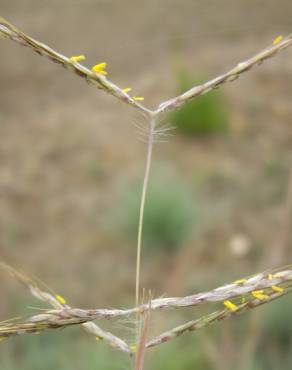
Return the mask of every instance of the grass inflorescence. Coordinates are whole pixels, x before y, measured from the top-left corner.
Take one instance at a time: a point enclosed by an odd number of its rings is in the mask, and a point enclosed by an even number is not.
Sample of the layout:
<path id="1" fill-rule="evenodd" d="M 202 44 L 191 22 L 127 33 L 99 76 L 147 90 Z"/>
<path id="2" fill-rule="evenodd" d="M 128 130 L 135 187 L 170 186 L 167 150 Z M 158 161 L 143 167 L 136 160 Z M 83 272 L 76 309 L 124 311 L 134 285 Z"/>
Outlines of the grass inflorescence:
<path id="1" fill-rule="evenodd" d="M 19 279 L 28 288 L 34 297 L 48 304 L 51 308 L 30 317 L 23 321 L 1 322 L 0 327 L 0 339 L 4 340 L 12 336 L 28 334 L 36 334 L 49 330 L 53 330 L 75 325 L 79 325 L 98 340 L 103 340 L 111 346 L 136 357 L 136 370 L 143 369 L 145 350 L 168 341 L 190 331 L 194 331 L 208 326 L 214 322 L 224 320 L 277 299 L 291 292 L 292 282 L 292 267 L 288 266 L 278 270 L 265 272 L 222 286 L 213 290 L 182 297 L 176 297 L 151 299 L 146 303 L 141 303 L 141 260 L 145 206 L 147 199 L 147 195 L 154 144 L 157 136 L 166 135 L 167 131 L 159 127 L 162 118 L 166 112 L 176 111 L 195 99 L 227 83 L 235 80 L 243 73 L 262 63 L 292 45 L 292 35 L 285 37 L 277 37 L 270 46 L 252 57 L 238 64 L 226 73 L 197 86 L 191 86 L 177 96 L 158 104 L 157 109 L 149 109 L 143 103 L 145 98 L 138 94 L 130 95 L 131 88 L 118 86 L 109 79 L 106 62 L 100 62 L 89 68 L 82 64 L 85 60 L 85 55 L 78 55 L 67 57 L 29 36 L 4 19 L 0 17 L 0 35 L 30 49 L 56 63 L 103 91 L 138 110 L 143 116 L 147 123 L 146 135 L 147 151 L 143 185 L 141 195 L 138 225 L 136 269 L 135 307 L 127 309 L 85 309 L 73 308 L 66 303 L 66 299 L 62 295 L 49 292 L 31 279 L 2 263 L 2 267 Z M 163 333 L 148 341 L 149 316 L 158 311 L 215 303 L 221 307 L 213 312 L 181 325 Z M 97 319 L 110 319 L 135 316 L 137 330 L 136 343 L 130 345 L 123 339 L 103 329 L 93 321 Z"/>

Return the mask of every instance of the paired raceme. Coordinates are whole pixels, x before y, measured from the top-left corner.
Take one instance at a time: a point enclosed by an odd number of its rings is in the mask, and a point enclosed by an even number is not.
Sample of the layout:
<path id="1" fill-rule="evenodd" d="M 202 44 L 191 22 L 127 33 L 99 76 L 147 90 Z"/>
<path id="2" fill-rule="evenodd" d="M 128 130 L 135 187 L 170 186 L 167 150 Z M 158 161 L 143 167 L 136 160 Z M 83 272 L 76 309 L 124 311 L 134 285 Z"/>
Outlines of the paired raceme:
<path id="1" fill-rule="evenodd" d="M 222 84 L 236 80 L 242 73 L 248 71 L 254 66 L 262 64 L 265 60 L 274 56 L 279 52 L 291 46 L 292 42 L 292 34 L 285 37 L 280 36 L 276 37 L 271 46 L 270 46 L 254 56 L 238 64 L 229 71 L 201 85 L 194 87 L 180 95 L 160 103 L 156 109 L 152 110 L 138 102 L 145 99 L 139 96 L 132 97 L 128 94 L 132 88 L 120 88 L 106 77 L 107 73 L 105 70 L 106 62 L 99 63 L 90 70 L 80 63 L 86 59 L 84 55 L 73 56 L 69 58 L 54 50 L 50 47 L 32 38 L 21 31 L 4 19 L 0 17 L 0 35 L 10 39 L 22 45 L 30 48 L 37 53 L 48 58 L 54 62 L 60 64 L 68 70 L 83 78 L 97 87 L 114 96 L 118 99 L 132 106 L 148 116 L 158 116 L 166 111 L 174 110 L 193 99 L 221 86 Z"/>
<path id="2" fill-rule="evenodd" d="M 70 308 L 62 296 L 49 293 L 42 290 L 30 279 L 1 262 L 1 266 L 27 286 L 32 294 L 38 299 L 51 305 L 53 309 L 44 310 L 40 313 L 29 318 L 25 322 L 5 323 L 0 324 L 0 338 L 4 339 L 11 336 L 39 333 L 46 330 L 62 328 L 73 325 L 81 325 L 83 329 L 97 338 L 105 340 L 109 345 L 129 354 L 134 354 L 138 343 L 132 346 L 122 339 L 108 332 L 104 331 L 92 321 L 99 319 L 111 319 L 134 315 L 144 317 L 151 312 L 186 307 L 191 307 L 208 303 L 221 303 L 225 308 L 186 323 L 168 331 L 145 343 L 145 348 L 153 347 L 177 337 L 187 332 L 194 331 L 201 329 L 217 321 L 225 320 L 237 314 L 245 312 L 281 297 L 291 292 L 292 288 L 292 265 L 278 270 L 265 272 L 224 285 L 213 290 L 184 297 L 179 297 L 152 299 L 148 303 L 129 309 L 88 309 Z"/>
<path id="3" fill-rule="evenodd" d="M 248 300 L 243 297 L 241 303 L 237 305 L 231 306 L 233 308 L 227 308 L 223 310 L 214 312 L 208 315 L 206 315 L 196 320 L 193 320 L 163 333 L 157 337 L 151 340 L 146 344 L 146 348 L 150 348 L 159 345 L 177 337 L 185 333 L 195 331 L 201 329 L 210 325 L 215 322 L 225 320 L 230 318 L 235 315 L 260 306 L 271 301 L 276 299 L 285 294 L 289 293 L 291 288 L 289 290 L 285 290 L 281 293 L 276 293 L 272 291 L 267 292 L 265 299 L 256 298 Z"/>

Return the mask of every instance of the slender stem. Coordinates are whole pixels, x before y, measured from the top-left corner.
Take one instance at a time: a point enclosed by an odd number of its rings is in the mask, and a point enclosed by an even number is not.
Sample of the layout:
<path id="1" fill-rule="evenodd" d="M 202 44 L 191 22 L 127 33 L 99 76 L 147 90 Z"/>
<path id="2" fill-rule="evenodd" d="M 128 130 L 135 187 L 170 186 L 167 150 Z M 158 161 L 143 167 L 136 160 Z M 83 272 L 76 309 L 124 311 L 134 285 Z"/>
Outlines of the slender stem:
<path id="1" fill-rule="evenodd" d="M 141 252 L 142 246 L 143 226 L 145 203 L 149 179 L 151 163 L 152 158 L 153 146 L 154 133 L 156 120 L 155 117 L 152 117 L 149 123 L 149 133 L 147 150 L 147 154 L 145 171 L 142 191 L 140 204 L 139 221 L 138 229 L 137 246 L 136 272 L 136 306 L 140 305 L 139 304 L 140 276 L 141 268 Z"/>

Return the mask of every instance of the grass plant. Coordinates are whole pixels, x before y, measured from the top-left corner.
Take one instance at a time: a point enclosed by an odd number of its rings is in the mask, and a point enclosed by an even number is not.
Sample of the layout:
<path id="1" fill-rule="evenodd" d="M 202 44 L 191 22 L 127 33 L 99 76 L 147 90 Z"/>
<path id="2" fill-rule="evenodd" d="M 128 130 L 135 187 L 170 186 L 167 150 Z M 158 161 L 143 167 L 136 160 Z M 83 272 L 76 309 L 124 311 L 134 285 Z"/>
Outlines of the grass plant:
<path id="1" fill-rule="evenodd" d="M 249 277 L 241 278 L 236 281 L 213 290 L 182 297 L 176 297 L 149 299 L 144 303 L 141 298 L 141 257 L 143 234 L 144 215 L 153 153 L 153 146 L 167 135 L 172 128 L 163 124 L 166 113 L 176 111 L 191 102 L 228 82 L 234 81 L 242 74 L 261 64 L 266 60 L 292 45 L 292 35 L 285 37 L 277 37 L 270 46 L 249 59 L 239 63 L 229 71 L 200 85 L 192 87 L 177 96 L 162 102 L 154 109 L 150 109 L 143 104 L 144 98 L 130 94 L 131 88 L 119 87 L 107 77 L 106 62 L 100 62 L 89 69 L 82 63 L 86 57 L 82 55 L 67 57 L 29 36 L 4 19 L 0 17 L 0 36 L 24 46 L 58 64 L 118 100 L 127 104 L 141 113 L 146 123 L 140 130 L 147 135 L 147 150 L 143 184 L 141 195 L 137 239 L 135 307 L 127 309 L 103 309 L 99 308 L 86 310 L 69 306 L 63 297 L 47 291 L 41 284 L 30 279 L 2 262 L 1 266 L 24 284 L 35 298 L 47 303 L 51 308 L 40 312 L 24 320 L 9 321 L 0 323 L 0 340 L 17 335 L 35 334 L 50 330 L 54 330 L 74 325 L 80 325 L 84 331 L 135 358 L 135 370 L 142 370 L 144 366 L 145 351 L 148 348 L 160 345 L 188 332 L 205 328 L 215 322 L 225 320 L 237 315 L 273 301 L 291 292 L 292 284 L 292 265 L 275 270 L 266 271 Z M 164 311 L 186 307 L 194 307 L 198 305 L 216 303 L 219 307 L 213 312 L 166 331 L 154 338 L 148 339 L 149 316 L 154 315 L 155 311 Z M 93 321 L 99 318 L 99 325 L 102 319 L 112 320 L 116 318 L 133 316 L 137 320 L 136 337 L 135 343 L 130 343 L 110 332 L 104 330 Z"/>

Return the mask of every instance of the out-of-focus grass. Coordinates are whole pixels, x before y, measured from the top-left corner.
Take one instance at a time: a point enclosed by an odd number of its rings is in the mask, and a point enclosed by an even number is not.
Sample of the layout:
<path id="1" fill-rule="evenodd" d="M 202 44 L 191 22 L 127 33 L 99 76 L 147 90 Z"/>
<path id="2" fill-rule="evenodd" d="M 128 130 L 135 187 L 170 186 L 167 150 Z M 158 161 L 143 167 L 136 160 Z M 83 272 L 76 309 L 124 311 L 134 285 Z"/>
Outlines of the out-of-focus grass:
<path id="1" fill-rule="evenodd" d="M 110 370 L 132 369 L 132 361 L 125 355 L 113 350 L 101 342 L 97 342 L 92 338 L 78 333 L 78 329 L 71 328 L 60 333 L 44 333 L 38 336 L 25 337 L 7 341 L 2 343 L 0 349 L 0 366 L 1 370 L 73 370 L 78 369 L 90 370 L 102 369 Z M 206 354 L 202 352 L 198 336 L 191 341 L 185 340 L 175 341 L 167 345 L 162 346 L 160 350 L 148 351 L 146 369 L 174 370 L 178 369 L 183 370 L 192 370 L 195 363 L 198 369 L 211 370 Z"/>
<path id="2" fill-rule="evenodd" d="M 292 338 L 291 334 L 292 322 L 291 310 L 292 298 L 287 296 L 285 299 L 277 301 L 273 304 L 268 307 L 264 318 L 263 333 L 261 340 L 262 347 L 268 349 L 271 345 L 269 339 L 273 339 L 273 350 L 283 356 L 280 357 L 284 357 L 287 353 L 291 352 L 292 346 Z"/>
<path id="3" fill-rule="evenodd" d="M 159 250 L 163 249 L 168 251 L 177 249 L 182 246 L 188 239 L 196 222 L 198 214 L 198 209 L 195 205 L 194 198 L 191 190 L 178 175 L 171 174 L 166 171 L 158 172 L 154 171 L 150 185 L 145 208 L 144 225 L 144 241 L 146 248 L 153 250 Z M 122 214 L 119 218 L 120 228 L 123 229 L 127 237 L 135 239 L 137 231 L 141 188 L 140 183 L 134 182 L 126 189 L 121 206 Z"/>
<path id="4" fill-rule="evenodd" d="M 193 370 L 194 368 L 200 370 L 211 370 L 212 368 L 207 355 L 204 350 L 200 342 L 200 338 L 198 336 L 194 336 L 192 341 L 181 338 L 161 347 L 161 348 L 156 350 L 151 359 L 148 368 L 152 370 L 156 369 L 163 370 Z"/>
<path id="5" fill-rule="evenodd" d="M 101 342 L 96 342 L 94 338 L 82 334 L 78 328 L 71 328 L 60 332 L 44 333 L 36 336 L 22 337 L 15 339 L 1 342 L 0 351 L 0 366 L 1 370 L 64 370 L 82 369 L 87 370 L 105 369 L 109 370 L 130 368 L 130 360 L 125 356 L 118 352 L 113 350 Z"/>

